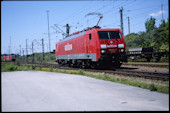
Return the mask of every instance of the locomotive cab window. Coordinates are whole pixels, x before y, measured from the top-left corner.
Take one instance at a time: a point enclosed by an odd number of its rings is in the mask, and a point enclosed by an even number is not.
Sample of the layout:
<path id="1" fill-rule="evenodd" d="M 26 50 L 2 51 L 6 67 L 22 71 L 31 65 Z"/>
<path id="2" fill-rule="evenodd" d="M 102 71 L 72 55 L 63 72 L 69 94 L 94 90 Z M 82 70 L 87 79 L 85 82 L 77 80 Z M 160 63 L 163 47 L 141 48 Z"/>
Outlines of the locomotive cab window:
<path id="1" fill-rule="evenodd" d="M 99 37 L 101 39 L 120 39 L 121 37 L 121 35 L 119 31 L 98 31 Z"/>
<path id="2" fill-rule="evenodd" d="M 91 34 L 89 34 L 89 40 L 93 39 L 91 38 Z"/>

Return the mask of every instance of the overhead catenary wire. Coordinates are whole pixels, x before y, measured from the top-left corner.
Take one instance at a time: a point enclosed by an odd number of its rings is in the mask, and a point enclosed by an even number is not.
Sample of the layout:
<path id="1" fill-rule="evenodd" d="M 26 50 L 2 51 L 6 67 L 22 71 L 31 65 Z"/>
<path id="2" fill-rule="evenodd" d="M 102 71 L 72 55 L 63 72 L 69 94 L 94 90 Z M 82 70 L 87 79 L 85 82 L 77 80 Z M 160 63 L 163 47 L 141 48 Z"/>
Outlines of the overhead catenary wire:
<path id="1" fill-rule="evenodd" d="M 60 21 L 62 22 L 58 24 L 58 22 L 57 21 L 57 25 L 61 27 L 62 26 L 65 24 L 64 21 L 65 23 L 68 19 L 68 23 L 72 22 L 70 23 L 73 23 L 69 25 L 74 26 L 74 29 L 71 30 L 77 30 L 84 29 L 85 25 L 84 26 L 83 22 L 86 21 L 83 17 L 79 16 L 79 14 L 84 15 L 88 13 L 89 12 L 97 11 L 101 12 L 104 16 L 102 23 L 100 25 L 109 27 L 113 27 L 117 26 L 118 23 L 119 25 L 119 21 L 120 21 L 118 17 L 119 11 L 118 11 L 121 6 L 125 7 L 124 8 L 124 13 L 126 13 L 125 17 L 127 17 L 130 15 L 128 14 L 132 12 L 134 13 L 130 16 L 131 22 L 132 20 L 131 24 L 134 25 L 135 25 L 134 20 L 141 17 L 145 15 L 149 17 L 149 16 L 150 15 L 145 13 L 150 10 L 152 11 L 156 9 L 161 9 L 161 5 L 158 6 L 158 5 L 151 4 L 150 7 L 146 6 L 147 7 L 142 7 L 136 8 L 130 7 L 137 2 L 137 3 L 141 3 L 143 4 L 146 2 L 144 1 L 138 1 L 140 2 L 133 0 L 122 0 L 120 1 L 114 0 L 108 3 L 106 1 L 100 2 L 102 3 L 95 1 L 87 2 L 81 6 L 85 6 L 84 5 L 87 7 L 82 7 L 74 10 L 74 12 L 68 16 L 67 14 L 65 18 Z M 54 32 L 52 33 L 50 33 L 51 39 L 51 40 L 56 42 L 56 33 Z M 42 35 L 38 33 L 38 35 L 36 32 L 36 36 L 34 35 L 34 39 L 36 37 L 36 38 L 39 43 L 39 40 L 37 39 L 42 39 L 42 36 L 39 35 Z M 88 19 L 89 21 L 89 23 L 95 21 L 95 19 L 97 17 L 93 17 Z M 142 12 L 138 13 L 139 10 L 142 10 L 145 9 L 145 12 Z M 48 42 L 47 41 L 46 37 L 45 39 L 44 37 L 44 43 Z M 168 6 L 167 4 L 163 4 L 164 8 Z M 128 20 L 127 18 L 124 18 L 124 21 L 129 21 Z M 69 20 L 70 17 L 73 17 L 74 19 Z M 57 34 L 58 37 L 60 37 L 60 34 Z M 132 10 L 130 12 L 126 11 L 128 10 Z M 39 48 L 40 44 L 37 43 Z M 62 30 L 65 28 L 61 28 Z M 60 24 L 64 23 L 63 24 L 63 25 Z M 96 7 L 91 7 L 94 6 Z M 76 23 L 78 22 L 79 24 Z M 139 23 L 141 22 L 136 22 Z M 33 37 L 33 36 L 29 36 L 32 37 Z M 22 47 L 24 46 L 23 44 Z M 95 18 L 93 19 L 91 18 Z M 123 22 L 125 23 L 127 22 Z M 112 3 L 114 4 L 111 4 Z M 114 17 L 115 16 L 117 17 Z M 35 44 L 36 46 L 36 43 Z"/>

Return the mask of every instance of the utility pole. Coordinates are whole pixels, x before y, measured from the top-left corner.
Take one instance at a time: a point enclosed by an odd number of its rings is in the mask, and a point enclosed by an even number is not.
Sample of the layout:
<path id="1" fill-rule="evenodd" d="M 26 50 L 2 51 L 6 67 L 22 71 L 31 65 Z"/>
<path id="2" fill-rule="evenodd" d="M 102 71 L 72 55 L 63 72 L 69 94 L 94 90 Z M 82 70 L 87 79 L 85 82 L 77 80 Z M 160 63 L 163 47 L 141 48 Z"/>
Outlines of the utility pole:
<path id="1" fill-rule="evenodd" d="M 47 17 L 48 27 L 48 31 L 49 43 L 49 55 L 50 59 L 49 59 L 51 62 L 51 50 L 50 41 L 50 37 L 49 24 L 49 11 L 45 11 L 47 12 Z"/>
<path id="2" fill-rule="evenodd" d="M 34 55 L 33 46 L 34 46 L 32 41 L 32 64 L 34 61 Z"/>
<path id="3" fill-rule="evenodd" d="M 42 59 L 44 62 L 44 41 L 42 37 Z"/>
<path id="4" fill-rule="evenodd" d="M 47 42 L 47 54 L 48 52 L 48 48 L 49 50 L 48 44 Z"/>
<path id="5" fill-rule="evenodd" d="M 20 46 L 20 57 L 21 55 L 21 44 Z"/>
<path id="6" fill-rule="evenodd" d="M 130 35 L 130 24 L 129 15 L 128 17 L 128 29 Z"/>
<path id="7" fill-rule="evenodd" d="M 11 50 L 12 52 L 11 45 L 11 35 L 10 37 L 10 41 L 9 52 L 10 56 L 11 54 Z"/>
<path id="8" fill-rule="evenodd" d="M 121 7 L 120 12 L 120 22 L 122 34 L 124 37 L 123 26 L 123 7 Z"/>
<path id="9" fill-rule="evenodd" d="M 69 24 L 66 24 L 66 36 L 70 35 L 69 34 L 70 28 Z"/>
<path id="10" fill-rule="evenodd" d="M 7 47 L 9 48 L 8 55 L 10 55 L 10 45 Z"/>
<path id="11" fill-rule="evenodd" d="M 23 51 L 23 61 L 24 59 L 24 48 L 22 49 Z"/>
<path id="12" fill-rule="evenodd" d="M 27 38 L 26 40 L 26 60 L 28 63 L 28 55 L 27 44 Z"/>
<path id="13" fill-rule="evenodd" d="M 162 16 L 162 22 L 163 20 L 163 4 L 161 4 Z"/>

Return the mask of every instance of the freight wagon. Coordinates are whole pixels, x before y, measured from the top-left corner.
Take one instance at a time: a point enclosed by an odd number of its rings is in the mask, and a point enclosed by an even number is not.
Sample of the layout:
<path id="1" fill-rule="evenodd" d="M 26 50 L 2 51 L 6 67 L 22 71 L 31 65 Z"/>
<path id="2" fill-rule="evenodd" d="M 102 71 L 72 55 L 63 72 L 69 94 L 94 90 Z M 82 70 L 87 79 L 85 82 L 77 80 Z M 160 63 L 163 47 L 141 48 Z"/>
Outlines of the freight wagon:
<path id="1" fill-rule="evenodd" d="M 166 56 L 166 58 L 169 54 L 169 52 L 168 51 L 164 49 L 160 49 L 156 51 L 154 51 L 152 47 L 147 47 L 149 48 L 132 48 L 128 50 L 126 54 L 127 54 L 127 56 L 133 60 L 142 58 L 146 58 L 148 63 L 149 61 L 150 63 L 150 61 L 153 57 L 158 63 L 160 61 L 161 57 Z"/>

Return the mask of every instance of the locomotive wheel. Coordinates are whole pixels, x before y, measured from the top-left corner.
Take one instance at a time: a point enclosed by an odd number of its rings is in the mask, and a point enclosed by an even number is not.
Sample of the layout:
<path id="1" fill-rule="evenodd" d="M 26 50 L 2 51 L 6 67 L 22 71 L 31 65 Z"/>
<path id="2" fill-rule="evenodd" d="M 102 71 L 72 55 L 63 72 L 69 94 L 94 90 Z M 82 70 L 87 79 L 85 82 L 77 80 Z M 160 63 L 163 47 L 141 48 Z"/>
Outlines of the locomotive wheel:
<path id="1" fill-rule="evenodd" d="M 68 61 L 67 63 L 70 68 L 72 64 L 71 61 Z"/>
<path id="2" fill-rule="evenodd" d="M 86 69 L 87 67 L 85 62 L 83 60 L 81 67 L 81 68 Z"/>
<path id="3" fill-rule="evenodd" d="M 60 67 L 61 65 L 62 67 L 62 65 L 61 61 L 57 61 Z"/>
<path id="4" fill-rule="evenodd" d="M 76 64 L 73 64 L 73 68 L 78 68 L 80 67 Z"/>
<path id="5" fill-rule="evenodd" d="M 104 68 L 102 64 L 99 62 L 98 62 L 94 64 L 94 68 L 97 70 L 102 69 Z"/>
<path id="6" fill-rule="evenodd" d="M 81 66 L 81 68 L 86 69 L 92 68 L 90 64 L 90 62 L 85 60 L 86 61 L 82 61 Z"/>
<path id="7" fill-rule="evenodd" d="M 73 63 L 73 68 L 79 68 L 80 67 L 79 62 L 77 62 L 77 61 Z"/>

